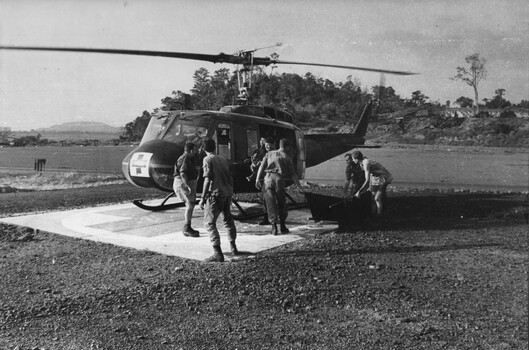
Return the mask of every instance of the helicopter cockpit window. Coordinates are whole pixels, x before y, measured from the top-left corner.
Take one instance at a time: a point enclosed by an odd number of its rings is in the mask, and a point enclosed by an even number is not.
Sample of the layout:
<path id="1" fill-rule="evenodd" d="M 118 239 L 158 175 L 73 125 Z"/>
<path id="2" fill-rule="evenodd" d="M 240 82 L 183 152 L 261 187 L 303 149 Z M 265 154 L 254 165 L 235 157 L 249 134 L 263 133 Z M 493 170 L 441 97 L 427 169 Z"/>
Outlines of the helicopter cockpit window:
<path id="1" fill-rule="evenodd" d="M 164 140 L 179 143 L 192 142 L 199 147 L 207 135 L 207 127 L 188 124 L 182 124 L 182 122 L 177 120 L 171 125 L 165 134 L 163 138 Z"/>
<path id="2" fill-rule="evenodd" d="M 201 126 L 187 125 L 178 125 L 179 129 L 178 135 L 184 136 L 187 140 L 188 142 L 192 142 L 197 145 L 199 146 L 205 138 L 207 135 L 207 128 Z"/>
<path id="3" fill-rule="evenodd" d="M 147 128 L 144 133 L 141 143 L 159 138 L 164 133 L 172 118 L 168 117 L 160 117 L 160 118 L 153 116 L 151 118 Z"/>

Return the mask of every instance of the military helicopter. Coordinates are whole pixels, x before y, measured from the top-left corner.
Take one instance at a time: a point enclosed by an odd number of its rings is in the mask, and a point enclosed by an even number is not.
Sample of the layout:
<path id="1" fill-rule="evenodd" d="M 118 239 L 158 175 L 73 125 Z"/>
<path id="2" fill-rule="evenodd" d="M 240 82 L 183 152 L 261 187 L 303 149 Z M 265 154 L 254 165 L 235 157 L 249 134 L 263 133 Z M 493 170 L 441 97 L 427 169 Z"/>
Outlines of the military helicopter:
<path id="1" fill-rule="evenodd" d="M 291 155 L 299 178 L 303 180 L 306 168 L 314 166 L 354 148 L 364 147 L 369 115 L 372 110 L 372 101 L 366 104 L 353 133 L 304 134 L 301 129 L 294 124 L 294 116 L 289 111 L 275 107 L 252 104 L 252 75 L 256 67 L 283 64 L 329 67 L 401 75 L 411 75 L 417 73 L 342 65 L 285 61 L 273 57 L 256 57 L 255 52 L 260 49 L 242 50 L 232 54 L 220 53 L 216 55 L 180 52 L 112 49 L 13 46 L 0 46 L 0 50 L 21 50 L 71 52 L 153 56 L 233 64 L 237 66 L 239 94 L 234 104 L 222 107 L 219 111 L 201 110 L 179 110 L 161 111 L 153 115 L 138 147 L 128 154 L 122 163 L 123 174 L 130 183 L 138 187 L 155 188 L 169 193 L 162 203 L 154 206 L 145 204 L 142 200 L 134 200 L 135 205 L 143 209 L 155 211 L 168 209 L 179 205 L 166 203 L 174 194 L 172 186 L 174 165 L 182 153 L 186 142 L 192 142 L 200 146 L 205 139 L 211 138 L 215 140 L 217 145 L 217 153 L 226 158 L 231 166 L 235 193 L 258 192 L 253 183 L 246 179 L 250 173 L 249 160 L 261 137 L 271 137 L 278 141 L 283 138 L 290 140 L 293 149 Z M 235 202 L 241 212 L 241 207 Z"/>

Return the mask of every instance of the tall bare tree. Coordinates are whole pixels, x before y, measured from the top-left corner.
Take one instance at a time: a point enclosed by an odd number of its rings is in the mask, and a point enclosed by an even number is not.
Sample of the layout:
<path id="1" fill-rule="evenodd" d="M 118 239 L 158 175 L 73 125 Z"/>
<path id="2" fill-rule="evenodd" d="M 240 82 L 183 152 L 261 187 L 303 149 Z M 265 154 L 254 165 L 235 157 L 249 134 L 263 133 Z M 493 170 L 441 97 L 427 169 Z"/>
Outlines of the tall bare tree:
<path id="1" fill-rule="evenodd" d="M 479 83 L 482 79 L 486 78 L 487 72 L 485 67 L 486 63 L 486 59 L 479 56 L 479 52 L 466 57 L 465 60 L 469 66 L 468 68 L 459 66 L 457 68 L 457 74 L 451 79 L 463 81 L 474 89 L 475 98 L 476 114 L 479 113 L 478 94 L 478 87 Z"/>

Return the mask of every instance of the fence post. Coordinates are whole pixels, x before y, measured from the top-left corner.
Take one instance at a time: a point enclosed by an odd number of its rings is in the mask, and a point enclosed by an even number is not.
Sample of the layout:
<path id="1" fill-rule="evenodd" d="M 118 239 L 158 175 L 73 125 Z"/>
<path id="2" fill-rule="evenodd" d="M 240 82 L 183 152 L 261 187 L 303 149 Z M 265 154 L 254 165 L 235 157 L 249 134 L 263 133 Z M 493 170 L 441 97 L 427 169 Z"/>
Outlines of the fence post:
<path id="1" fill-rule="evenodd" d="M 45 169 L 46 159 L 35 158 L 35 163 L 34 167 L 35 171 L 40 172 L 44 171 Z"/>

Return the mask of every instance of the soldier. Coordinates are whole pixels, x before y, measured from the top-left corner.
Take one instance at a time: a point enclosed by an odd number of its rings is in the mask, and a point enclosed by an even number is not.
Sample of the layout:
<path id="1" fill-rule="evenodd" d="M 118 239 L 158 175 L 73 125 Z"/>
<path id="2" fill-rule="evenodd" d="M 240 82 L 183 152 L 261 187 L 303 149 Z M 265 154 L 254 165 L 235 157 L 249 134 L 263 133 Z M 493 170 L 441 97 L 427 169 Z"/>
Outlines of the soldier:
<path id="1" fill-rule="evenodd" d="M 224 256 L 222 251 L 219 233 L 216 226 L 216 221 L 222 212 L 224 225 L 228 231 L 228 236 L 231 248 L 231 252 L 235 255 L 239 254 L 235 241 L 237 236 L 236 229 L 230 208 L 232 202 L 233 188 L 233 181 L 227 161 L 224 157 L 215 154 L 216 144 L 212 138 L 205 141 L 205 148 L 206 156 L 203 160 L 203 172 L 204 180 L 202 196 L 200 203 L 200 207 L 204 210 L 204 220 L 213 248 L 214 254 L 204 261 L 209 262 L 224 262 Z"/>
<path id="2" fill-rule="evenodd" d="M 252 172 L 251 175 L 246 178 L 249 182 L 251 182 L 255 180 L 259 167 L 263 158 L 266 154 L 267 152 L 266 143 L 267 139 L 263 137 L 260 140 L 260 142 L 259 147 L 254 151 L 251 157 L 251 163 L 250 168 Z"/>
<path id="3" fill-rule="evenodd" d="M 386 200 L 386 190 L 388 185 L 393 181 L 393 177 L 390 172 L 379 163 L 364 157 L 360 151 L 355 151 L 352 156 L 355 163 L 360 165 L 365 175 L 365 180 L 362 186 L 356 192 L 355 197 L 359 198 L 362 193 L 370 189 L 372 193 L 374 201 L 376 205 L 376 213 L 379 217 L 383 215 L 384 204 Z"/>
<path id="4" fill-rule="evenodd" d="M 263 159 L 269 151 L 276 149 L 273 137 L 269 137 L 267 138 L 261 138 L 261 145 L 260 151 L 261 157 L 259 163 L 259 165 L 255 171 L 255 175 L 253 179 L 254 181 L 257 177 L 257 174 Z M 263 185 L 261 188 L 261 198 L 263 206 L 263 219 L 258 224 L 262 226 L 265 225 L 269 225 L 271 224 L 269 220 L 266 202 L 265 197 L 265 188 Z M 263 180 L 261 179 L 261 185 Z"/>
<path id="5" fill-rule="evenodd" d="M 183 229 L 183 235 L 187 237 L 199 237 L 199 231 L 195 230 L 191 227 L 191 222 L 194 209 L 196 202 L 196 195 L 197 179 L 199 175 L 199 171 L 195 165 L 195 157 L 197 157 L 197 151 L 195 143 L 187 142 L 184 147 L 184 153 L 180 156 L 175 165 L 173 188 L 174 191 L 181 200 L 185 202 L 186 208 L 184 216 L 185 223 Z"/>
<path id="6" fill-rule="evenodd" d="M 359 165 L 354 162 L 350 153 L 347 153 L 345 156 L 346 165 L 345 176 L 346 177 L 344 185 L 344 197 L 354 196 L 363 184 L 365 180 L 364 176 L 364 172 Z"/>
<path id="7" fill-rule="evenodd" d="M 303 191 L 297 175 L 294 169 L 293 163 L 288 153 L 290 146 L 290 142 L 286 139 L 280 139 L 280 150 L 269 150 L 263 159 L 256 178 L 256 188 L 261 189 L 264 185 L 264 195 L 269 219 L 272 225 L 271 235 L 277 235 L 278 231 L 277 224 L 280 223 L 280 227 L 281 233 L 288 233 L 289 231 L 285 224 L 288 213 L 286 203 L 286 197 L 285 180 L 291 179 L 301 191 Z M 264 180 L 262 184 L 260 180 L 264 173 Z"/>

